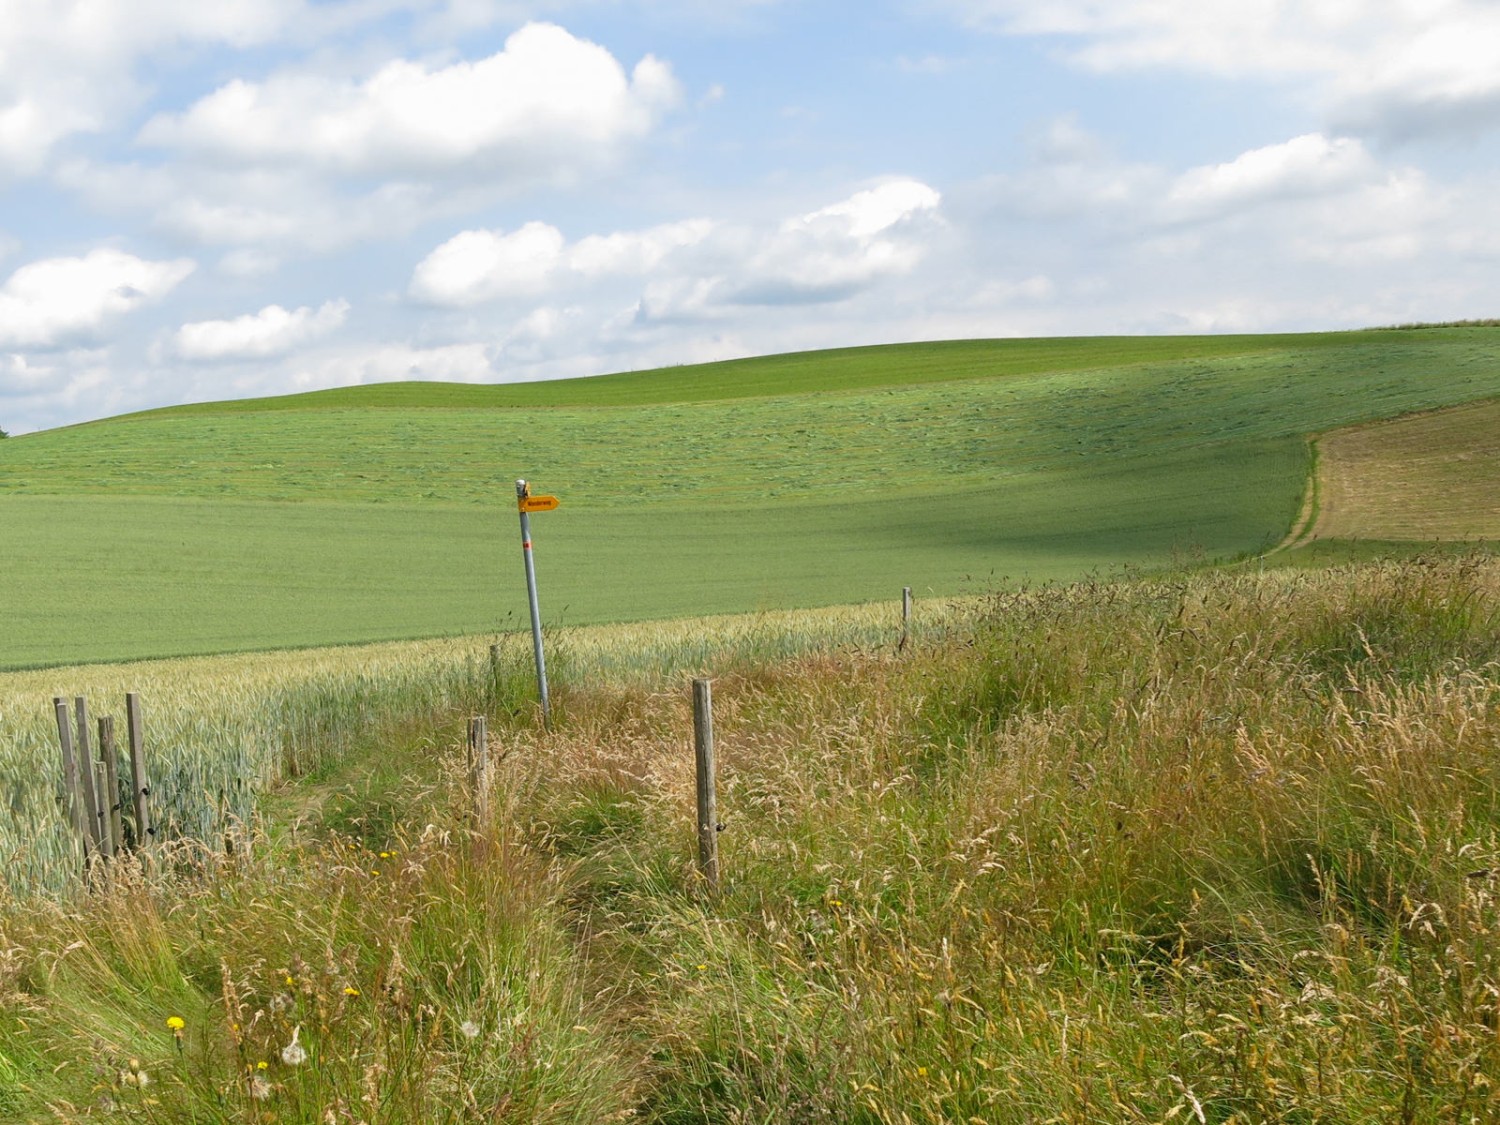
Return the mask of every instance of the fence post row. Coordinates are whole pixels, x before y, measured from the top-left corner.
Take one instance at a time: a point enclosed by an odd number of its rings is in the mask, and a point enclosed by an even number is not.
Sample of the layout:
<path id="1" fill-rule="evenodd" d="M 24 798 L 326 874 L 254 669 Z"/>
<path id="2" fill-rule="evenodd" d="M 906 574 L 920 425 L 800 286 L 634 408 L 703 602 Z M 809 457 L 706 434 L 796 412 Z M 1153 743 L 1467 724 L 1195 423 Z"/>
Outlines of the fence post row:
<path id="1" fill-rule="evenodd" d="M 88 707 L 85 697 L 76 697 L 71 712 L 65 697 L 53 697 L 62 757 L 64 788 L 68 822 L 82 842 L 86 858 L 97 855 L 117 856 L 125 850 L 122 794 L 114 720 L 111 715 L 97 718 L 99 757 L 94 761 L 91 751 Z M 144 849 L 154 834 L 148 806 L 149 789 L 144 759 L 141 713 L 138 694 L 131 693 L 126 696 L 128 737 L 131 760 L 136 847 Z"/>

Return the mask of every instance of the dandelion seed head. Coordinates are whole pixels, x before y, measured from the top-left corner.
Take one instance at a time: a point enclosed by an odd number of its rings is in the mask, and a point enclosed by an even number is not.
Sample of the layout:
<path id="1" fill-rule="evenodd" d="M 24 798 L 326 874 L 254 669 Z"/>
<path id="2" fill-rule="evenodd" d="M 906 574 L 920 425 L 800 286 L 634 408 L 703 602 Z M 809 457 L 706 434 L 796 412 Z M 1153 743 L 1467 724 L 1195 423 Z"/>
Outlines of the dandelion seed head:
<path id="1" fill-rule="evenodd" d="M 308 1052 L 299 1044 L 300 1026 L 294 1028 L 292 1040 L 281 1052 L 281 1059 L 287 1066 L 296 1066 L 306 1061 Z"/>
<path id="2" fill-rule="evenodd" d="M 459 1026 L 460 1032 L 468 1039 L 475 1039 L 480 1033 L 480 1027 L 472 1020 L 465 1020 Z"/>

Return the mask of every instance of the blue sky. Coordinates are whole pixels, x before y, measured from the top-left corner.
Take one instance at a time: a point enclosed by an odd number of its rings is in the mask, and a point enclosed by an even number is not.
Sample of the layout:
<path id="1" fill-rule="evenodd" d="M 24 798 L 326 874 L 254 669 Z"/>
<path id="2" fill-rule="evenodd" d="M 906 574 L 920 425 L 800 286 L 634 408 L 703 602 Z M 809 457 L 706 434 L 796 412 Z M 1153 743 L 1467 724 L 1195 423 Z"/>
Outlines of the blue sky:
<path id="1" fill-rule="evenodd" d="M 497 382 L 580 375 L 814 347 L 973 336 L 1306 330 L 1499 315 L 1500 4 L 1493 0 L 1051 0 L 879 0 L 857 4 L 748 0 L 217 0 L 0 0 L 0 425 L 16 433 L 157 405 L 404 378 Z"/>

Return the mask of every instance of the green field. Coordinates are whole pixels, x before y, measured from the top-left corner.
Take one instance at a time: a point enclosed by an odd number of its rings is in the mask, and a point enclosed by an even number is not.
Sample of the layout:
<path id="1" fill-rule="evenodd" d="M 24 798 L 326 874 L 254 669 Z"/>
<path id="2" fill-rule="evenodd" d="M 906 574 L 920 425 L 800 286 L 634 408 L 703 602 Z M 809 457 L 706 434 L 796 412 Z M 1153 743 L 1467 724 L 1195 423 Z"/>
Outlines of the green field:
<path id="1" fill-rule="evenodd" d="M 552 383 L 493 387 L 399 384 L 145 413 L 0 441 L 1 667 L 482 632 L 518 627 L 524 610 L 511 482 L 522 475 L 565 502 L 533 525 L 548 621 L 581 624 L 894 598 L 902 585 L 940 595 L 1193 557 L 1224 558 L 1260 551 L 1280 540 L 1296 514 L 1308 466 L 1304 434 L 1500 394 L 1500 330 L 1476 329 L 1283 336 L 960 342 L 844 350 Z"/>

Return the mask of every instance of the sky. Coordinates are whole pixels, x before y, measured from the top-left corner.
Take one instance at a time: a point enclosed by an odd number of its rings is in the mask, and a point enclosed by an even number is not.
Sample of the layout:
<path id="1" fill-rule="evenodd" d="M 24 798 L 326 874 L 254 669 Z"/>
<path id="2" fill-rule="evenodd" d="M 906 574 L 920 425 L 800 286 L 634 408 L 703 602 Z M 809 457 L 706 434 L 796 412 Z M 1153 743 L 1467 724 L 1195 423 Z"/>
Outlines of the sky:
<path id="1" fill-rule="evenodd" d="M 0 0 L 0 426 L 15 434 L 156 406 L 404 379 L 505 382 L 594 374 L 824 347 L 949 338 L 1318 330 L 1500 316 L 1500 0 L 389 0 Z"/>

